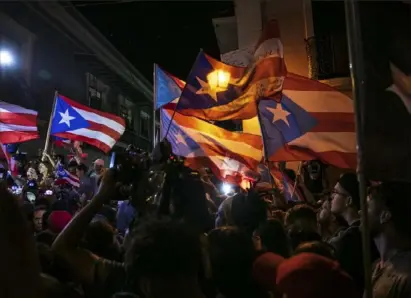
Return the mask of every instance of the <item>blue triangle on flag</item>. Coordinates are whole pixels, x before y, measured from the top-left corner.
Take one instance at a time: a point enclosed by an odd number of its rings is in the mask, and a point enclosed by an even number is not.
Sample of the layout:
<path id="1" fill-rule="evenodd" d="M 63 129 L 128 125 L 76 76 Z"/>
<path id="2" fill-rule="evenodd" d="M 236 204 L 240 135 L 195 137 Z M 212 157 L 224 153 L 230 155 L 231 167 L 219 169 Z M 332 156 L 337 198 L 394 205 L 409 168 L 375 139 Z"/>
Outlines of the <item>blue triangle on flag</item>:
<path id="1" fill-rule="evenodd" d="M 52 122 L 51 134 L 61 133 L 88 127 L 90 126 L 90 123 L 85 119 L 69 104 L 59 97 L 57 97 L 56 102 L 55 112 L 53 117 Z"/>
<path id="2" fill-rule="evenodd" d="M 300 137 L 309 131 L 317 125 L 317 120 L 308 112 L 295 103 L 291 99 L 284 95 L 283 95 L 280 103 L 273 100 L 262 100 L 259 105 L 259 112 L 263 123 L 262 130 L 269 155 L 273 154 L 285 144 L 290 142 Z"/>

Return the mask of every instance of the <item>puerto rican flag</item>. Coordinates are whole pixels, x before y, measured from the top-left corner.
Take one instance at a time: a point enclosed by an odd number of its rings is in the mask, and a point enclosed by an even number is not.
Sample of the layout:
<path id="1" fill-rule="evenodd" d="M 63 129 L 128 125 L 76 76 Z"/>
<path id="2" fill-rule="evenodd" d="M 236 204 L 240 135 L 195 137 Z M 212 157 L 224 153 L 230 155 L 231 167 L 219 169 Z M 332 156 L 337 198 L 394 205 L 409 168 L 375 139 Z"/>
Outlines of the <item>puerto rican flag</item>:
<path id="1" fill-rule="evenodd" d="M 38 130 L 37 125 L 37 111 L 31 110 L 15 105 L 2 101 L 0 101 L 0 142 L 4 144 L 18 143 L 27 141 L 39 138 Z"/>
<path id="2" fill-rule="evenodd" d="M 65 181 L 73 186 L 78 188 L 80 185 L 80 181 L 78 177 L 70 173 L 65 169 L 63 167 L 60 163 L 57 168 L 56 176 L 61 179 L 65 180 Z"/>
<path id="3" fill-rule="evenodd" d="M 72 145 L 73 141 L 69 139 L 62 138 L 53 136 L 54 144 L 58 147 L 64 147 L 68 145 Z"/>
<path id="4" fill-rule="evenodd" d="M 106 153 L 111 150 L 111 149 L 119 139 L 125 130 L 125 121 L 121 117 L 111 114 L 99 111 L 80 104 L 62 95 L 58 95 L 56 99 L 56 105 L 52 121 L 51 134 L 57 137 L 87 143 L 98 148 Z"/>
<path id="5" fill-rule="evenodd" d="M 6 159 L 8 165 L 8 169 L 12 175 L 14 177 L 18 175 L 18 171 L 15 159 L 12 156 L 7 150 L 7 145 L 4 145 L 0 143 L 1 148 L 0 157 Z"/>

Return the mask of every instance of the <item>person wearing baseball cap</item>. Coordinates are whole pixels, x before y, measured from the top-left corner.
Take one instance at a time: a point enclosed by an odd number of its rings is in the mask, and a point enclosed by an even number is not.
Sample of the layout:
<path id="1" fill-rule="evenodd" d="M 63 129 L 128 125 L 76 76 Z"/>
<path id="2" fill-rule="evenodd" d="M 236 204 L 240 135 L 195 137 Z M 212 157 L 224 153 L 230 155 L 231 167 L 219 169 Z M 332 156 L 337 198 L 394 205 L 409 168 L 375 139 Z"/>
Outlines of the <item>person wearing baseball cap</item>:
<path id="1" fill-rule="evenodd" d="M 276 290 L 283 293 L 283 297 L 292 298 L 360 298 L 361 294 L 358 290 L 352 278 L 345 272 L 341 268 L 337 262 L 326 257 L 311 253 L 302 253 L 285 260 L 279 265 L 276 276 Z"/>

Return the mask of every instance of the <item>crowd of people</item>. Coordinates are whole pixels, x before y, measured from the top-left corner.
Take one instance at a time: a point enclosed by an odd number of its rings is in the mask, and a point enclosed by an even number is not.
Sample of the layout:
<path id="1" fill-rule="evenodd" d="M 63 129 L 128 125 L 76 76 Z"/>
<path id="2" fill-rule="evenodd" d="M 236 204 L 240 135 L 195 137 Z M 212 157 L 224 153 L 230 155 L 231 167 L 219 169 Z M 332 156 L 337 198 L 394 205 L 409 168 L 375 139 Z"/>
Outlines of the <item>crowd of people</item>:
<path id="1" fill-rule="evenodd" d="M 75 187 L 63 179 L 53 176 L 65 162 L 61 157 L 44 156 L 44 160 L 27 166 L 26 177 L 14 177 L 23 187 L 18 194 L 5 178 L 1 184 L 0 217 L 3 231 L 0 248 L 2 255 L 0 297 L 96 297 L 194 298 L 198 297 L 217 298 L 283 297 L 292 298 L 361 297 L 364 292 L 364 278 L 360 212 L 368 212 L 371 234 L 369 254 L 373 262 L 372 289 L 374 298 L 411 298 L 411 223 L 411 187 L 409 183 L 383 182 L 370 184 L 367 210 L 361 210 L 359 188 L 356 175 L 352 173 L 342 174 L 336 184 L 321 190 L 321 200 L 316 197 L 315 202 L 289 202 L 285 204 L 275 204 L 276 194 L 261 193 L 258 188 L 234 191 L 228 195 L 220 193 L 214 179 L 205 171 L 198 173 L 200 184 L 190 182 L 177 173 L 169 180 L 156 186 L 165 189 L 168 183 L 172 183 L 168 196 L 173 197 L 167 204 L 167 212 L 156 212 L 152 210 L 164 208 L 164 201 L 147 212 L 140 203 L 151 204 L 152 199 L 132 197 L 144 195 L 142 191 L 132 192 L 126 199 L 118 190 L 121 183 L 117 169 L 105 169 L 104 160 L 95 160 L 92 171 L 80 160 L 72 160 L 65 165 L 65 170 L 79 178 L 79 187 Z M 140 176 L 139 188 L 150 188 L 153 176 Z M 304 174 L 293 177 L 307 186 L 305 192 L 310 189 L 309 180 Z M 34 198 L 27 196 L 27 192 L 35 194 Z M 183 182 L 175 180 L 178 175 Z"/>

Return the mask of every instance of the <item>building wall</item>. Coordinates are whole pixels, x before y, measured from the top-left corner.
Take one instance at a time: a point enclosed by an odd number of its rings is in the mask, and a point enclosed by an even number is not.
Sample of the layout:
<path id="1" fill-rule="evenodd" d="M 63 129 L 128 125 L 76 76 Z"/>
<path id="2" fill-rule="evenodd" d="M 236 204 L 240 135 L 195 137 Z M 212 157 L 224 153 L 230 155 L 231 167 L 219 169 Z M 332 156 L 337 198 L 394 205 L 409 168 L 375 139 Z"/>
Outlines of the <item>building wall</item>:
<path id="1" fill-rule="evenodd" d="M 89 83 L 86 74 L 91 73 L 101 81 L 101 85 L 106 86 L 101 109 L 111 113 L 119 114 L 119 95 L 132 99 L 140 94 L 129 95 L 126 91 L 110 82 L 105 82 L 103 78 L 98 78 L 98 73 L 86 63 L 75 56 L 87 52 L 83 45 L 52 20 L 34 3 L 25 4 L 20 2 L 0 2 L 0 45 L 5 40 L 13 40 L 17 45 L 17 49 L 14 53 L 22 71 L 15 71 L 2 74 L 0 81 L 0 89 L 7 90 L 1 95 L 9 97 L 0 99 L 39 111 L 39 130 L 43 139 L 23 144 L 23 150 L 33 154 L 37 153 L 39 148 L 43 148 L 47 127 L 47 123 L 50 116 L 55 90 L 85 105 L 89 105 L 88 87 Z M 140 147 L 149 147 L 152 141 L 143 139 L 138 136 L 139 126 L 139 106 L 128 107 L 134 119 L 134 132 L 130 132 L 122 138 L 123 142 L 141 143 Z M 14 84 L 11 89 L 6 89 L 8 80 L 5 76 L 13 77 L 13 81 L 19 81 L 22 85 Z M 87 150 L 91 157 L 101 155 L 102 153 L 87 147 Z M 16 89 L 25 89 L 24 93 Z"/>

